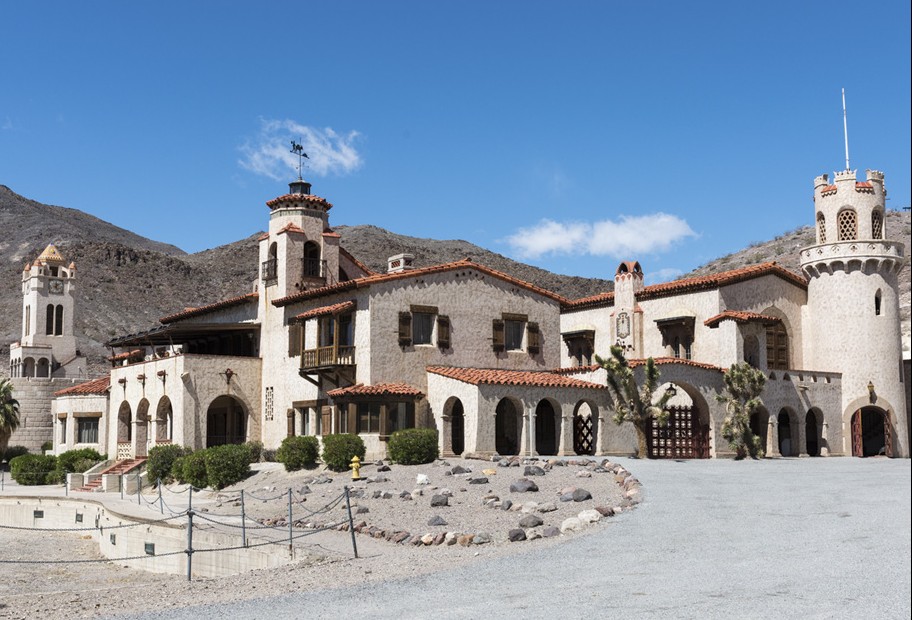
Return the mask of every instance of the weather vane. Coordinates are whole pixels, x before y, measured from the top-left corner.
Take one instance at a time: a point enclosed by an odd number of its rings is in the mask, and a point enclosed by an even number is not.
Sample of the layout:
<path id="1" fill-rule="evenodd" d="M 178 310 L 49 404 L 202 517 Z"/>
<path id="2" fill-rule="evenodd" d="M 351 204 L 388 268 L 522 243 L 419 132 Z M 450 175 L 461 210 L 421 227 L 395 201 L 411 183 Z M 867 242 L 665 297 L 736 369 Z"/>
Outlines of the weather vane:
<path id="1" fill-rule="evenodd" d="M 303 180 L 302 175 L 303 159 L 305 158 L 309 159 L 309 156 L 303 150 L 303 146 L 293 140 L 291 142 L 292 147 L 290 152 L 298 155 L 299 160 L 298 169 L 299 176 L 299 180 Z"/>

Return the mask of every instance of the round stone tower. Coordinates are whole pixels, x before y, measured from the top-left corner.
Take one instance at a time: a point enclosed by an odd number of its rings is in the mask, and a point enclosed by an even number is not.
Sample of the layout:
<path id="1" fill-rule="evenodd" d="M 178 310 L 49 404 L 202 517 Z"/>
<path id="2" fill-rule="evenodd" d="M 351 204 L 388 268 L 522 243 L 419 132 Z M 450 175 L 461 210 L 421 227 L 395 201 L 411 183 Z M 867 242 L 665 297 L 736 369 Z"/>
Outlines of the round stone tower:
<path id="1" fill-rule="evenodd" d="M 801 267 L 809 278 L 805 354 L 808 367 L 842 372 L 842 446 L 831 445 L 832 452 L 864 456 L 883 454 L 908 457 L 908 424 L 903 383 L 901 337 L 897 280 L 903 257 L 903 244 L 886 238 L 886 226 L 884 174 L 868 169 L 865 181 L 858 181 L 854 170 L 834 173 L 834 183 L 830 184 L 827 174 L 816 177 L 814 184 L 816 244 L 801 250 Z"/>

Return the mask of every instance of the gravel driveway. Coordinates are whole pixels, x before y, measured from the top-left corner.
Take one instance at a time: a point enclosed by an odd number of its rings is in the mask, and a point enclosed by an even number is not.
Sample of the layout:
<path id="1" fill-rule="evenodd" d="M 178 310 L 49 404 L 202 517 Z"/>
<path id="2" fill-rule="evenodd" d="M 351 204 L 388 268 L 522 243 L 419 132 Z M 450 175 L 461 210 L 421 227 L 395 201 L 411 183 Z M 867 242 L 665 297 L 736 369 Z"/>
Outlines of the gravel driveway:
<path id="1" fill-rule="evenodd" d="M 187 608 L 165 613 L 170 618 L 401 618 L 592 617 L 683 618 L 833 617 L 910 618 L 910 460 L 831 458 L 827 459 L 779 459 L 754 462 L 712 461 L 664 462 L 615 459 L 643 481 L 646 500 L 637 510 L 617 516 L 608 526 L 552 546 L 400 580 L 373 581 L 369 585 L 307 592 L 240 603 Z M 139 618 L 165 617 L 161 613 L 132 616 Z"/>

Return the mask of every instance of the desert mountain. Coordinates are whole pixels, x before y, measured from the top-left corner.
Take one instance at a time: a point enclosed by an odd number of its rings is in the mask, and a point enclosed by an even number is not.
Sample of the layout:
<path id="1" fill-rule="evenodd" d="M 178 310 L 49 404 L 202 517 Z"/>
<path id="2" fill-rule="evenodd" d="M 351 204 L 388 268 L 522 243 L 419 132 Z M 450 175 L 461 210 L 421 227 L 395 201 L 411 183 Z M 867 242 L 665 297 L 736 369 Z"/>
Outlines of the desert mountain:
<path id="1" fill-rule="evenodd" d="M 23 197 L 0 184 L 0 358 L 5 365 L 10 343 L 19 340 L 21 325 L 21 271 L 26 261 L 37 256 L 48 243 L 54 242 L 68 261 L 76 261 L 79 292 L 76 327 L 81 336 L 79 347 L 89 358 L 91 375 L 104 372 L 108 352 L 103 343 L 117 336 L 152 328 L 161 317 L 189 306 L 199 306 L 251 291 L 257 272 L 259 231 L 240 241 L 190 255 L 171 245 L 152 241 L 77 210 L 41 204 Z M 573 299 L 613 289 L 612 281 L 554 274 L 513 260 L 462 240 L 432 240 L 399 235 L 374 226 L 338 226 L 343 247 L 375 271 L 385 271 L 387 257 L 404 251 L 414 254 L 419 267 L 467 258 Z M 798 273 L 798 248 L 813 244 L 813 229 L 808 226 L 714 261 L 687 275 L 701 275 L 773 260 Z M 906 242 L 907 261 L 900 277 L 903 331 L 907 340 L 909 331 L 909 265 L 910 221 L 908 212 L 889 212 L 887 219 L 888 235 Z"/>

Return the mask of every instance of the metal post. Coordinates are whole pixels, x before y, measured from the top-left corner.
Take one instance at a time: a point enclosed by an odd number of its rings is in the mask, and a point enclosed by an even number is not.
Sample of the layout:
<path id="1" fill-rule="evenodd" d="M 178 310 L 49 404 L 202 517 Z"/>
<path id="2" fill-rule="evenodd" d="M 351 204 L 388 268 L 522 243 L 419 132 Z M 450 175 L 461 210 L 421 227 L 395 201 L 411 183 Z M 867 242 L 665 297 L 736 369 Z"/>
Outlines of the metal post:
<path id="1" fill-rule="evenodd" d="M 355 560 L 359 558 L 358 554 L 355 533 L 353 526 L 353 520 L 350 502 L 350 497 L 349 488 L 346 484 L 344 488 L 344 493 L 346 502 L 346 506 L 348 514 L 349 527 Z"/>
<path id="2" fill-rule="evenodd" d="M 160 506 L 160 511 L 162 515 L 163 513 L 163 502 L 161 484 L 161 480 L 159 477 L 157 483 L 158 489 L 158 498 Z"/>
<path id="3" fill-rule="evenodd" d="M 65 488 L 65 497 L 68 497 L 69 487 L 69 475 L 65 474 L 64 486 Z"/>
<path id="4" fill-rule="evenodd" d="M 192 582 L 192 560 L 193 548 L 192 544 L 193 530 L 193 511 L 188 508 L 187 517 L 188 515 L 187 536 L 187 547 L 186 551 L 187 555 L 187 580 Z M 192 492 L 192 485 L 191 487 L 191 494 Z"/>
<path id="5" fill-rule="evenodd" d="M 4 490 L 5 482 L 5 468 L 0 468 L 0 491 Z"/>
<path id="6" fill-rule="evenodd" d="M 125 499 L 124 498 L 124 476 L 122 472 L 120 475 L 120 492 L 121 500 Z"/>
<path id="7" fill-rule="evenodd" d="M 136 474 L 137 496 L 137 503 L 141 505 L 141 491 L 140 480 L 139 471 L 137 470 Z"/>
<path id="8" fill-rule="evenodd" d="M 241 496 L 242 526 L 241 524 L 242 532 L 243 546 L 246 548 L 248 545 L 246 534 L 246 522 L 245 507 L 244 490 L 242 489 L 240 490 Z"/>
<path id="9" fill-rule="evenodd" d="M 292 522 L 292 490 L 290 487 L 288 490 L 288 519 L 289 541 L 289 553 L 293 556 L 293 545 Z"/>

